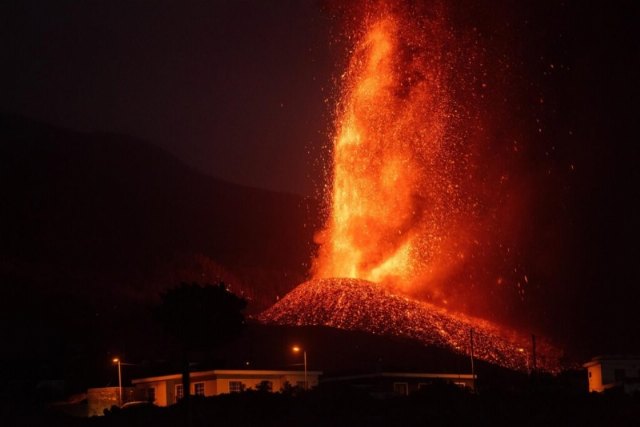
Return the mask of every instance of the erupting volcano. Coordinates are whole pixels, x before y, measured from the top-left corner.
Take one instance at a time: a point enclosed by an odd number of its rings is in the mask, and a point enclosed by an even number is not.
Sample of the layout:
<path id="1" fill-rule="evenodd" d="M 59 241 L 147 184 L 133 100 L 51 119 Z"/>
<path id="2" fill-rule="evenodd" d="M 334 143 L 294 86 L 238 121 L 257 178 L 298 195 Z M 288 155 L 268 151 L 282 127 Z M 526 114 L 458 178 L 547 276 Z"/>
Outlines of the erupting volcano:
<path id="1" fill-rule="evenodd" d="M 465 94 L 475 82 L 469 69 L 475 58 L 473 50 L 456 47 L 460 43 L 447 20 L 442 6 L 422 6 L 391 1 L 364 2 L 362 17 L 351 21 L 362 25 L 350 35 L 354 41 L 347 69 L 342 76 L 341 95 L 336 108 L 336 127 L 333 144 L 332 185 L 327 194 L 328 216 L 325 227 L 317 236 L 319 251 L 312 268 L 313 281 L 302 285 L 261 316 L 264 321 L 285 324 L 316 324 L 412 337 L 430 345 L 440 345 L 459 351 L 471 327 L 479 331 L 482 344 L 477 357 L 511 368 L 526 369 L 528 359 L 523 354 L 527 341 L 505 329 L 475 318 L 452 313 L 425 302 L 411 299 L 437 293 L 459 277 L 480 248 L 488 233 L 479 219 L 489 199 L 477 194 L 478 185 L 473 182 L 474 136 L 482 126 L 474 109 L 465 107 Z M 549 349 L 544 367 L 552 371 L 558 366 Z"/>
<path id="2" fill-rule="evenodd" d="M 462 201 L 453 176 L 465 161 L 463 157 L 454 158 L 458 141 L 448 135 L 448 128 L 454 124 L 454 108 L 448 91 L 444 70 L 449 69 L 442 43 L 447 37 L 439 22 L 431 22 L 424 33 L 383 6 L 379 14 L 370 17 L 362 38 L 355 48 L 344 80 L 344 95 L 338 107 L 337 133 L 334 143 L 334 167 L 330 217 L 326 228 L 320 237 L 321 249 L 315 264 L 314 276 L 359 278 L 407 289 L 419 276 L 434 275 L 439 263 L 437 257 L 445 251 L 450 239 L 456 212 L 462 208 Z"/>

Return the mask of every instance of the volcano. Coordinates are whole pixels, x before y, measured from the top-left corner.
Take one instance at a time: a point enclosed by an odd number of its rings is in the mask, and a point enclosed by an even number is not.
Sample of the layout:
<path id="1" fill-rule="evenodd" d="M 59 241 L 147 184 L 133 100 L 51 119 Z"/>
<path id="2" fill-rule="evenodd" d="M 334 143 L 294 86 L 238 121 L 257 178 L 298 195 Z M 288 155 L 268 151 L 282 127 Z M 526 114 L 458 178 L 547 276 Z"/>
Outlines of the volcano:
<path id="1" fill-rule="evenodd" d="M 301 284 L 258 318 L 264 322 L 285 325 L 318 325 L 414 339 L 428 346 L 437 346 L 459 354 L 470 354 L 486 362 L 518 371 L 542 369 L 553 373 L 560 369 L 560 352 L 547 343 L 537 343 L 511 329 L 433 305 L 443 295 L 458 295 L 456 301 L 476 298 L 473 288 L 478 283 L 489 292 L 492 282 L 502 286 L 504 271 L 520 272 L 503 252 L 512 250 L 502 239 L 519 233 L 520 224 L 511 230 L 501 218 L 518 218 L 518 211 L 505 201 L 518 195 L 486 180 L 493 165 L 484 161 L 483 154 L 495 142 L 482 136 L 488 118 L 476 98 L 477 88 L 471 83 L 484 73 L 478 51 L 466 43 L 464 35 L 453 32 L 446 5 L 376 0 L 364 4 L 346 24 L 350 45 L 348 66 L 341 76 L 340 95 L 336 107 L 333 140 L 331 185 L 326 186 L 326 222 L 315 238 L 318 248 L 310 273 L 311 281 Z"/>
<path id="2" fill-rule="evenodd" d="M 291 326 L 326 326 L 344 330 L 363 331 L 378 335 L 399 336 L 416 340 L 428 346 L 434 346 L 462 354 L 470 353 L 472 340 L 474 357 L 505 368 L 521 371 L 527 371 L 533 368 L 533 354 L 529 350 L 531 341 L 516 332 L 484 320 L 449 311 L 429 303 L 394 294 L 381 285 L 360 279 L 334 278 L 310 280 L 298 286 L 274 305 L 259 315 L 256 319 L 264 323 Z M 537 343 L 535 368 L 549 372 L 558 372 L 561 367 L 560 360 L 561 352 L 548 343 Z"/>

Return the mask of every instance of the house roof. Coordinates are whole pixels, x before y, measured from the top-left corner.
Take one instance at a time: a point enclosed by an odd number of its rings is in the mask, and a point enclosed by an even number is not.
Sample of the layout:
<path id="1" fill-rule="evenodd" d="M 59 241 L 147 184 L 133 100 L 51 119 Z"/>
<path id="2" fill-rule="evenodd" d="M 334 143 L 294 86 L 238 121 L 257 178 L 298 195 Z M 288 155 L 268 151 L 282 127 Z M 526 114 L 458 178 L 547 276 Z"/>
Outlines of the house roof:
<path id="1" fill-rule="evenodd" d="M 207 371 L 195 371 L 190 373 L 190 378 L 194 379 L 202 377 L 213 376 L 227 376 L 250 377 L 265 377 L 289 375 L 296 375 L 303 376 L 305 371 L 271 370 L 209 370 Z M 182 377 L 182 374 L 169 374 L 171 375 L 158 376 L 133 379 L 131 384 L 179 379 Z M 312 376 L 318 376 L 322 375 L 322 371 L 307 371 L 307 375 Z"/>
<path id="2" fill-rule="evenodd" d="M 477 379 L 477 375 L 467 374 L 436 373 L 418 373 L 396 372 L 377 372 L 379 373 L 362 374 L 358 375 L 344 376 L 323 379 L 322 382 L 345 381 L 360 379 L 385 377 L 392 378 L 403 378 L 426 379 L 461 379 L 468 380 Z"/>
<path id="3" fill-rule="evenodd" d="M 636 362 L 640 362 L 640 356 L 634 355 L 603 355 L 594 357 L 591 361 L 587 362 L 582 365 L 585 369 L 602 363 L 604 361 L 615 361 Z"/>

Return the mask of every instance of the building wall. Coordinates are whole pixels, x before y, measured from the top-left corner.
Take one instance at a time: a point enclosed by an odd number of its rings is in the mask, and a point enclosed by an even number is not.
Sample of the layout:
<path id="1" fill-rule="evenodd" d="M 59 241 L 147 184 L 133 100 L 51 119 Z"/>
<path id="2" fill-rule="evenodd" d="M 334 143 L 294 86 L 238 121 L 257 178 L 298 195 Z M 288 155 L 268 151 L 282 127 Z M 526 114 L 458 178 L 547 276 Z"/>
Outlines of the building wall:
<path id="1" fill-rule="evenodd" d="M 382 374 L 384 375 L 366 375 L 359 377 L 347 377 L 330 379 L 322 383 L 323 387 L 329 390 L 338 390 L 346 387 L 366 392 L 375 397 L 383 398 L 400 395 L 408 395 L 417 392 L 423 387 L 441 383 L 452 384 L 474 390 L 474 382 L 472 378 L 463 377 L 459 377 L 452 375 L 445 377 L 440 377 L 398 376 Z"/>
<path id="2" fill-rule="evenodd" d="M 283 383 L 281 377 L 244 377 L 238 376 L 226 377 L 217 379 L 217 394 L 230 393 L 230 382 L 235 381 L 239 381 L 244 385 L 244 389 L 247 390 L 252 389 L 257 390 L 263 381 L 270 381 L 272 384 L 272 391 L 277 391 L 281 390 Z"/>
<path id="3" fill-rule="evenodd" d="M 304 374 L 299 375 L 255 376 L 250 377 L 242 376 L 220 376 L 217 381 L 218 391 L 217 389 L 217 394 L 230 393 L 230 381 L 238 381 L 243 383 L 245 390 L 252 389 L 257 390 L 263 381 L 270 381 L 272 384 L 272 391 L 277 392 L 282 390 L 287 382 L 294 387 L 299 383 L 304 383 Z M 312 388 L 318 385 L 318 375 L 308 375 L 309 388 Z"/>
<path id="4" fill-rule="evenodd" d="M 176 390 L 178 386 L 182 385 L 182 377 L 179 378 L 160 381 L 165 384 L 166 390 L 166 403 L 167 405 L 172 404 L 177 402 L 177 395 Z M 192 395 L 195 394 L 195 383 L 205 383 L 205 396 L 215 395 L 215 385 L 212 386 L 212 380 L 194 379 L 192 378 L 190 382 L 190 390 Z M 154 402 L 161 407 L 166 405 L 161 405 L 159 401 Z M 148 387 L 150 383 L 143 383 L 146 384 L 142 387 Z"/>
<path id="5" fill-rule="evenodd" d="M 474 389 L 474 381 L 469 378 L 448 378 L 444 379 L 438 378 L 397 378 L 389 377 L 383 379 L 382 383 L 384 391 L 391 391 L 396 393 L 396 389 L 395 384 L 406 384 L 408 394 L 418 392 L 421 388 L 431 386 L 438 383 L 455 385 L 463 388 Z"/>
<path id="6" fill-rule="evenodd" d="M 167 406 L 171 401 L 168 392 L 169 389 L 173 390 L 173 387 L 168 387 L 167 382 L 169 381 L 154 381 L 152 382 L 139 383 L 135 385 L 138 396 L 140 400 L 147 400 L 148 396 L 148 391 L 151 387 L 155 389 L 155 400 L 151 402 L 159 406 Z"/>
<path id="7" fill-rule="evenodd" d="M 638 378 L 640 367 L 640 361 L 628 360 L 602 360 L 602 382 L 605 384 L 614 383 L 621 380 L 616 379 L 616 370 L 623 370 L 625 378 Z"/>
<path id="8" fill-rule="evenodd" d="M 176 403 L 176 386 L 180 384 L 182 384 L 182 378 L 178 378 L 178 379 L 167 380 L 166 382 L 167 398 L 167 405 L 171 404 Z"/>
<path id="9" fill-rule="evenodd" d="M 202 378 L 192 379 L 191 386 L 191 394 L 195 394 L 195 383 L 204 383 L 204 396 L 215 396 L 217 393 L 217 389 L 216 380 L 210 377 L 208 378 Z"/>
<path id="10" fill-rule="evenodd" d="M 604 390 L 603 386 L 601 365 L 597 364 L 587 368 L 588 376 L 589 392 L 601 392 Z"/>
<path id="11" fill-rule="evenodd" d="M 179 378 L 156 381 L 137 383 L 135 387 L 138 391 L 139 400 L 146 400 L 147 393 L 148 388 L 153 387 L 156 389 L 156 399 L 153 403 L 159 406 L 165 406 L 177 403 L 176 394 L 176 386 L 182 384 L 182 379 L 180 376 Z M 213 396 L 217 394 L 216 381 L 212 377 L 206 378 L 192 378 L 190 384 L 190 390 L 192 395 L 195 394 L 195 383 L 204 383 L 205 389 L 205 396 Z"/>
<path id="12" fill-rule="evenodd" d="M 198 383 L 204 383 L 204 395 L 209 396 L 230 393 L 230 381 L 238 381 L 242 383 L 245 390 L 252 389 L 257 390 L 263 381 L 270 381 L 272 384 L 272 391 L 277 392 L 283 389 L 286 382 L 293 386 L 304 382 L 304 374 L 284 375 L 280 374 L 276 375 L 271 375 L 267 374 L 263 375 L 243 375 L 242 374 L 217 374 L 197 376 L 191 378 L 190 389 L 191 395 L 195 394 L 195 385 Z M 140 400 L 144 400 L 148 389 L 152 386 L 156 391 L 156 399 L 154 403 L 159 406 L 165 406 L 177 403 L 176 400 L 176 385 L 183 383 L 180 377 L 176 376 L 175 378 L 171 378 L 154 381 L 149 381 L 139 382 L 135 384 L 138 396 L 140 396 Z M 316 375 L 308 375 L 309 388 L 317 386 L 319 377 Z"/>
<path id="13" fill-rule="evenodd" d="M 213 396 L 217 394 L 219 394 L 217 381 L 213 379 L 210 380 L 205 383 L 205 392 L 207 396 Z"/>
<path id="14" fill-rule="evenodd" d="M 625 391 L 637 388 L 631 387 L 630 381 L 635 379 L 636 384 L 640 379 L 640 360 L 628 360 L 604 359 L 598 361 L 592 365 L 587 367 L 587 371 L 589 387 L 589 392 L 602 392 L 605 390 L 624 383 Z"/>

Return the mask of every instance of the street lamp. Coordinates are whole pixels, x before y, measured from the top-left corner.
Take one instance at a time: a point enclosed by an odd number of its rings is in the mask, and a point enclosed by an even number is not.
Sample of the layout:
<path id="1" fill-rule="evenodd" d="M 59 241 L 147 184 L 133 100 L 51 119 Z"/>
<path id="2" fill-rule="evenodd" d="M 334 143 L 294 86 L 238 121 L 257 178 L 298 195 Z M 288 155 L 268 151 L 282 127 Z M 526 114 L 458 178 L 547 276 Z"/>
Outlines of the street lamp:
<path id="1" fill-rule="evenodd" d="M 119 406 L 122 406 L 122 385 L 121 366 L 121 362 L 119 358 L 113 358 L 113 363 L 117 364 L 118 370 L 118 374 L 119 394 Z"/>
<path id="2" fill-rule="evenodd" d="M 306 350 L 305 350 L 300 347 L 296 345 L 296 346 L 291 347 L 294 353 L 298 353 L 303 352 L 304 368 L 304 376 L 305 390 L 308 390 L 308 386 L 307 365 L 307 355 Z"/>

